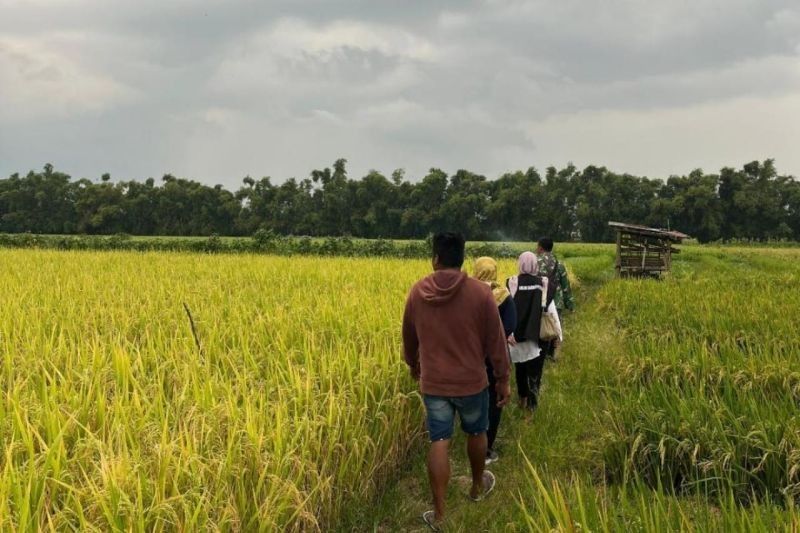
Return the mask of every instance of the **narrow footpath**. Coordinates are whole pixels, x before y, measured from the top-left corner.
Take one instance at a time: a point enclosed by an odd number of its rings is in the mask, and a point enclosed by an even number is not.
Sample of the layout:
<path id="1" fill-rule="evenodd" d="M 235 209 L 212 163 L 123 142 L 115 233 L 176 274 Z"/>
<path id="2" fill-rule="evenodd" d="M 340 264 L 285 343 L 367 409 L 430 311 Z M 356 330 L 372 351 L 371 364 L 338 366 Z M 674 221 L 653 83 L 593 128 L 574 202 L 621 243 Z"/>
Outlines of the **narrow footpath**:
<path id="1" fill-rule="evenodd" d="M 599 284 L 581 290 L 577 311 L 568 315 L 565 320 L 565 342 L 557 360 L 546 364 L 539 409 L 531 416 L 522 412 L 515 402 L 515 389 L 512 377 L 512 401 L 504 411 L 496 448 L 501 459 L 488 468 L 496 474 L 498 481 L 496 490 L 483 502 L 473 503 L 466 497 L 470 481 L 465 448 L 466 443 L 458 428 L 451 447 L 452 475 L 448 497 L 448 520 L 444 531 L 518 531 L 527 529 L 520 501 L 520 490 L 533 482 L 526 468 L 525 456 L 537 470 L 546 469 L 550 476 L 566 480 L 574 474 L 589 475 L 599 470 L 600 462 L 591 441 L 598 433 L 598 415 L 603 409 L 602 383 L 609 366 L 603 363 L 614 341 L 595 297 Z M 342 524 L 342 531 L 429 531 L 421 519 L 422 512 L 431 508 L 425 463 L 426 443 L 419 443 L 411 453 L 407 469 L 384 493 L 379 501 L 347 524 Z"/>

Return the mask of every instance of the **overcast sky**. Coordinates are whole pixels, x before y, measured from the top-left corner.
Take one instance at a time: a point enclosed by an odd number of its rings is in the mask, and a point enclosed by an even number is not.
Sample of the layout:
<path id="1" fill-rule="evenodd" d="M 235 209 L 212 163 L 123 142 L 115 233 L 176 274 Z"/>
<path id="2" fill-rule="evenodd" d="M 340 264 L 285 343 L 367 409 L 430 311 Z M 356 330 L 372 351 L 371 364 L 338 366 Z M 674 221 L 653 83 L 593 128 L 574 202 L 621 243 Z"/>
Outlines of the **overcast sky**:
<path id="1" fill-rule="evenodd" d="M 0 178 L 51 163 L 74 176 L 96 178 L 109 171 L 115 179 L 159 177 L 165 172 L 237 188 L 243 176 L 301 177 L 344 156 L 354 177 L 374 168 L 387 174 L 401 166 L 414 181 L 433 166 L 452 172 L 462 167 L 494 177 L 507 170 L 596 163 L 618 171 L 661 177 L 773 157 L 780 172 L 800 175 L 800 2 L 796 0 L 399 0 L 259 0 L 0 0 Z"/>

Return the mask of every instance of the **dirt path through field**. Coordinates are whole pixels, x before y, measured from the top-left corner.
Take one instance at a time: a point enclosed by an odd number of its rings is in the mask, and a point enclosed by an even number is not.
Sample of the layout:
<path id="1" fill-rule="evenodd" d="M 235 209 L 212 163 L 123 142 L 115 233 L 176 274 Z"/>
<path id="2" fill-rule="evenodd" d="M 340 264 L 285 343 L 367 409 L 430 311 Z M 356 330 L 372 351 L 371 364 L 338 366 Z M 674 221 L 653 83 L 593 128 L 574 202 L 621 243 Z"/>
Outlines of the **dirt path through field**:
<path id="1" fill-rule="evenodd" d="M 469 468 L 465 451 L 465 439 L 458 433 L 451 447 L 452 477 L 447 501 L 449 517 L 446 531 L 478 531 L 519 530 L 524 523 L 517 496 L 521 484 L 530 482 L 524 467 L 526 457 L 537 467 L 546 467 L 550 473 L 567 477 L 576 471 L 584 473 L 594 471 L 599 461 L 587 443 L 597 434 L 597 414 L 602 408 L 601 384 L 607 367 L 603 364 L 603 355 L 615 343 L 610 329 L 606 327 L 595 296 L 598 285 L 583 289 L 578 311 L 567 316 L 565 322 L 566 341 L 557 362 L 547 362 L 539 410 L 531 417 L 522 412 L 514 403 L 504 411 L 497 447 L 502 459 L 489 467 L 498 477 L 497 491 L 485 501 L 475 505 L 466 496 L 469 485 Z M 342 530 L 375 531 L 427 531 L 420 514 L 431 508 L 425 463 L 426 443 L 420 443 L 411 454 L 407 471 L 385 491 L 380 501 L 363 515 L 343 526 Z"/>

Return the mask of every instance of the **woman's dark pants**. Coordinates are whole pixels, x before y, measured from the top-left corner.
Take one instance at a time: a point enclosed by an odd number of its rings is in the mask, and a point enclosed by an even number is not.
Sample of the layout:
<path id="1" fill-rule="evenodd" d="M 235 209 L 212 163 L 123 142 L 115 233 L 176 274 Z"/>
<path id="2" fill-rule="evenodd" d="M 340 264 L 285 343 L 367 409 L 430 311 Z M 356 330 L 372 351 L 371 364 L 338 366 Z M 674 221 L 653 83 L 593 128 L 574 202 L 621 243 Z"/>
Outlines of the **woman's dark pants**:
<path id="1" fill-rule="evenodd" d="M 545 357 L 543 354 L 535 358 L 522 363 L 514 363 L 518 396 L 521 398 L 527 398 L 528 408 L 535 409 L 538 404 L 538 396 L 541 385 Z"/>

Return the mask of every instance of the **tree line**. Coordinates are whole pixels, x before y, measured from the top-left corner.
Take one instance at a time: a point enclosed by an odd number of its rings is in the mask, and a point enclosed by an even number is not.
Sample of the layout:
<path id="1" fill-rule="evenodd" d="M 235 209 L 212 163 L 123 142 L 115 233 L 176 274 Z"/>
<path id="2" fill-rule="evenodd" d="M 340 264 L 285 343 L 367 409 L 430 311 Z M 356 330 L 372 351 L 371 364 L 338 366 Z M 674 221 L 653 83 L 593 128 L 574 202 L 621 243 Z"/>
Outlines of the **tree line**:
<path id="1" fill-rule="evenodd" d="M 0 233 L 110 235 L 114 234 L 192 236 L 226 235 L 251 235 L 260 230 L 277 235 L 344 236 L 363 238 L 418 239 L 444 228 L 456 228 L 472 240 L 530 240 L 546 234 L 557 240 L 610 241 L 614 237 L 606 222 L 613 220 L 681 230 L 703 242 L 722 240 L 800 240 L 800 183 L 793 176 L 779 175 L 772 160 L 749 162 L 739 169 L 725 167 L 717 174 L 707 174 L 700 170 L 663 180 L 616 173 L 604 167 L 588 166 L 581 171 L 572 165 L 559 169 L 549 166 L 542 175 L 536 168 L 506 173 L 494 180 L 463 169 L 451 175 L 433 168 L 420 180 L 411 183 L 400 169 L 387 176 L 373 170 L 358 180 L 348 177 L 345 159 L 339 159 L 329 168 L 312 171 L 307 179 L 289 179 L 277 185 L 269 176 L 257 180 L 247 176 L 236 192 L 167 174 L 157 183 L 152 177 L 144 181 L 113 181 L 107 173 L 97 181 L 74 179 L 46 164 L 42 171 L 0 179 Z"/>

